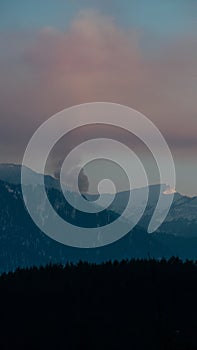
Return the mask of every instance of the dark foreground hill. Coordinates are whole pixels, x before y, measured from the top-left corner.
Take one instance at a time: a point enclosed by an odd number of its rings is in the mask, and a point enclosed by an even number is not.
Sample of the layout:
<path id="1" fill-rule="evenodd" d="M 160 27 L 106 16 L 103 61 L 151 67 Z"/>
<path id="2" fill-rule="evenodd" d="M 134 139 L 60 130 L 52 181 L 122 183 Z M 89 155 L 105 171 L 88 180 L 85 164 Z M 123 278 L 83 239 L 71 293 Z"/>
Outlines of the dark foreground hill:
<path id="1" fill-rule="evenodd" d="M 197 264 L 188 261 L 184 263 L 172 257 L 169 261 L 139 260 L 118 262 L 95 265 L 80 262 L 77 266 L 71 265 L 64 267 L 56 265 L 38 269 L 18 270 L 13 274 L 3 275 L 0 279 L 0 308 L 1 312 L 0 347 L 2 349 L 101 349 L 166 350 L 193 350 L 197 348 Z"/>

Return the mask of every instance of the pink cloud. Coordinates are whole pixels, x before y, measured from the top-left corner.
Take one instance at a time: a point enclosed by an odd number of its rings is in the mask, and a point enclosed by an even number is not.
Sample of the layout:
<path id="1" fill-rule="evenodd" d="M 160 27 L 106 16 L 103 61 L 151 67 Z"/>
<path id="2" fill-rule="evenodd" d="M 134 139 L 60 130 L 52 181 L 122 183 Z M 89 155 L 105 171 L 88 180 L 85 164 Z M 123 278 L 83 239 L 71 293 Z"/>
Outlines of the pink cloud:
<path id="1" fill-rule="evenodd" d="M 194 44 L 195 38 L 182 38 L 161 48 L 157 51 L 148 54 L 142 50 L 140 33 L 123 30 L 111 18 L 104 16 L 97 12 L 87 11 L 79 14 L 72 23 L 68 31 L 62 32 L 50 27 L 44 28 L 38 33 L 11 33 L 2 38 L 4 53 L 0 62 L 1 79 L 0 86 L 0 97 L 2 125 L 4 126 L 2 140 L 9 131 L 14 123 L 14 131 L 23 129 L 23 135 L 27 130 L 27 135 L 24 139 L 24 145 L 33 131 L 45 120 L 54 113 L 70 105 L 86 102 L 97 101 L 110 101 L 125 104 L 139 110 L 153 120 L 169 138 L 180 144 L 196 138 L 196 91 L 197 51 Z M 14 138 L 20 143 L 22 139 L 15 134 Z"/>
<path id="2" fill-rule="evenodd" d="M 123 98 L 119 91 L 125 91 L 126 95 L 129 88 L 131 94 L 135 87 L 135 85 L 144 80 L 145 71 L 136 35 L 132 33 L 126 33 L 116 26 L 112 19 L 104 17 L 97 13 L 90 12 L 88 13 L 81 13 L 73 22 L 68 32 L 63 33 L 50 28 L 44 28 L 39 35 L 35 46 L 31 47 L 26 53 L 25 57 L 26 63 L 35 73 L 39 73 L 44 80 L 52 81 L 56 86 L 58 94 L 65 98 L 68 103 L 79 103 L 87 101 L 100 100 L 110 100 L 117 101 Z"/>

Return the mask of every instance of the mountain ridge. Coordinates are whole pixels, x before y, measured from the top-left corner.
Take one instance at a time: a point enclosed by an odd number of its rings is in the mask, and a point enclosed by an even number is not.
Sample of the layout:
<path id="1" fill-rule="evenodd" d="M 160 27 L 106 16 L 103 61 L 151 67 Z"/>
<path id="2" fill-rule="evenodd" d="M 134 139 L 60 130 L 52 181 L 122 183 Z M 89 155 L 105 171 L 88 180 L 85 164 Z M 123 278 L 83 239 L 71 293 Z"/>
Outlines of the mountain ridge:
<path id="1" fill-rule="evenodd" d="M 172 256 L 177 256 L 183 259 L 197 259 L 197 237 L 196 198 L 191 199 L 183 197 L 179 194 L 175 194 L 175 199 L 172 206 L 171 211 L 166 219 L 157 232 L 150 234 L 146 233 L 146 228 L 152 214 L 157 199 L 157 195 L 149 201 L 147 211 L 136 227 L 121 239 L 105 247 L 89 249 L 82 249 L 65 246 L 53 240 L 40 231 L 34 223 L 28 213 L 24 204 L 21 188 L 20 184 L 13 184 L 0 180 L 0 273 L 8 271 L 13 271 L 19 267 L 27 267 L 45 265 L 49 263 L 62 263 L 84 261 L 99 263 L 109 260 L 118 260 L 134 258 L 146 258 L 150 257 L 158 259 L 169 258 Z M 46 190 L 50 201 L 59 214 L 65 219 L 76 225 L 87 227 L 94 227 L 95 223 L 93 216 L 88 217 L 83 214 L 76 211 L 67 204 L 63 195 L 57 188 L 46 186 Z M 116 219 L 120 214 L 111 207 L 110 210 L 106 211 L 107 215 L 97 216 L 98 223 L 102 226 Z M 40 186 L 36 186 L 33 190 L 38 190 Z M 191 214 L 195 216 L 195 220 L 191 219 Z M 159 187 L 152 187 L 153 192 Z M 124 193 L 119 193 L 118 196 L 124 196 Z"/>

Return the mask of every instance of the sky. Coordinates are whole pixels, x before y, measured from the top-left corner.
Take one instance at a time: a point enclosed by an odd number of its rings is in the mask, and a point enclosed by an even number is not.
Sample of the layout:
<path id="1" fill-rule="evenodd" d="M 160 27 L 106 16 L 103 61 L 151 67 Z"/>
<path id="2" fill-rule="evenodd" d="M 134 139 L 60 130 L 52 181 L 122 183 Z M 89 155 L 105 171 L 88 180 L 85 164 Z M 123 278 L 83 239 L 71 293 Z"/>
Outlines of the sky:
<path id="1" fill-rule="evenodd" d="M 175 161 L 177 177 L 177 191 L 192 196 L 197 194 L 197 110 L 196 106 L 197 86 L 197 0 L 191 0 L 115 0 L 69 0 L 42 0 L 26 1 L 0 0 L 0 7 L 0 162 L 10 162 L 21 163 L 25 148 L 31 136 L 42 123 L 55 113 L 67 107 L 86 102 L 103 101 L 124 104 L 141 112 L 154 122 L 166 138 L 172 152 Z M 150 166 L 149 158 L 144 154 L 144 161 Z"/>

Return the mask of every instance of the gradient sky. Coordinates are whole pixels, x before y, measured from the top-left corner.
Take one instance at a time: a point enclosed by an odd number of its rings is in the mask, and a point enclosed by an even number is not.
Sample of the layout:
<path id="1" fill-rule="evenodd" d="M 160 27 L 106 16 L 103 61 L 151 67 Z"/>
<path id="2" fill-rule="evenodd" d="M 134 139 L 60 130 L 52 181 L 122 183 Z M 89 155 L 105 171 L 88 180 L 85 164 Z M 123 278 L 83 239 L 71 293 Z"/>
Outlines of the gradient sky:
<path id="1" fill-rule="evenodd" d="M 140 111 L 152 120 L 164 135 L 168 142 L 175 160 L 177 175 L 177 190 L 182 193 L 193 195 L 197 194 L 197 110 L 196 106 L 197 92 L 197 0 L 191 0 L 115 0 L 69 0 L 42 0 L 26 1 L 0 0 L 0 119 L 1 123 L 0 134 L 0 162 L 21 162 L 25 147 L 30 137 L 41 123 L 57 112 L 69 106 L 85 102 L 98 101 L 106 101 L 124 104 Z"/>

